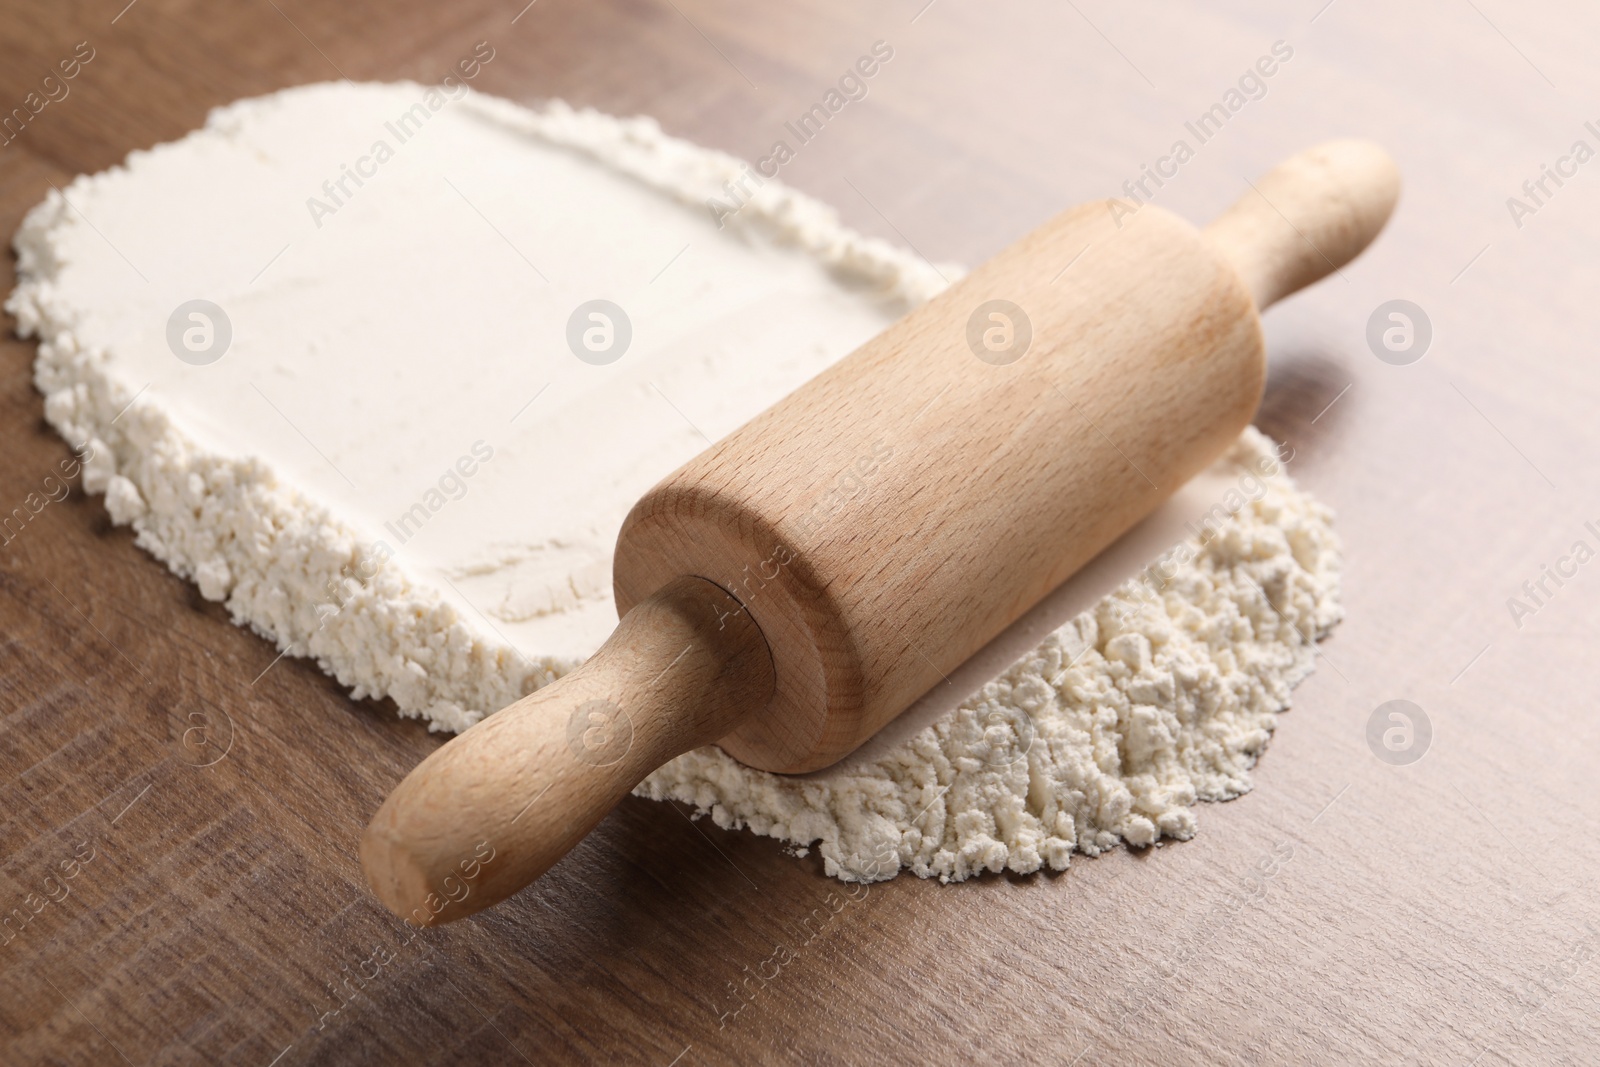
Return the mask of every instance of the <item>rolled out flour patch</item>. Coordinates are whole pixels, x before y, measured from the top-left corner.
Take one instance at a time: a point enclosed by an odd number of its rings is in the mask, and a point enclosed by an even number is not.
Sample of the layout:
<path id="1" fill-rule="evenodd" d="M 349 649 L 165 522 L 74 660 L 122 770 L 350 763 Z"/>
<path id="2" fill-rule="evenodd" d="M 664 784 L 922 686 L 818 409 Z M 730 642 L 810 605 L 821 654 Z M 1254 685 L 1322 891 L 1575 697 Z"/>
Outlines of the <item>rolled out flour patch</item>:
<path id="1" fill-rule="evenodd" d="M 457 732 L 582 662 L 616 626 L 610 568 L 616 534 L 629 507 L 656 481 L 900 317 L 946 284 L 922 259 L 843 228 L 831 210 L 771 181 L 720 227 L 705 205 L 745 171 L 742 161 L 667 137 L 651 119 L 622 120 L 553 103 L 536 111 L 479 94 L 406 84 L 328 84 L 298 88 L 214 110 L 203 129 L 49 194 L 15 235 L 20 280 L 7 305 L 23 334 L 40 338 L 36 375 L 50 422 L 73 444 L 94 439 L 98 464 L 85 481 L 144 547 L 281 648 L 312 658 L 359 696 L 393 697 L 401 712 Z"/>
<path id="2" fill-rule="evenodd" d="M 50 193 L 15 236 L 20 282 L 5 306 L 40 347 L 35 371 L 48 419 L 69 443 L 95 449 L 83 482 L 143 547 L 282 650 L 311 658 L 359 697 L 387 697 L 434 728 L 457 732 L 580 664 L 615 626 L 609 555 L 627 508 L 658 479 L 943 288 L 941 273 L 915 255 L 848 230 L 827 207 L 770 180 L 732 216 L 707 210 L 746 169 L 740 160 L 665 136 L 654 122 L 413 85 L 336 83 L 298 88 L 216 109 L 203 129 Z M 750 770 L 711 747 L 682 756 L 643 782 L 639 794 L 685 800 L 718 821 L 820 850 L 830 874 L 862 881 L 904 869 L 956 881 L 982 870 L 1064 868 L 1071 853 L 1192 835 L 1194 801 L 1238 796 L 1294 684 L 1312 669 L 1315 641 L 1337 622 L 1338 545 L 1327 513 L 1272 464 L 1259 492 L 1221 510 L 1159 573 L 1107 596 L 954 710 L 824 772 L 792 779 Z M 1273 447 L 1252 429 L 1218 470 L 1267 466 Z"/>

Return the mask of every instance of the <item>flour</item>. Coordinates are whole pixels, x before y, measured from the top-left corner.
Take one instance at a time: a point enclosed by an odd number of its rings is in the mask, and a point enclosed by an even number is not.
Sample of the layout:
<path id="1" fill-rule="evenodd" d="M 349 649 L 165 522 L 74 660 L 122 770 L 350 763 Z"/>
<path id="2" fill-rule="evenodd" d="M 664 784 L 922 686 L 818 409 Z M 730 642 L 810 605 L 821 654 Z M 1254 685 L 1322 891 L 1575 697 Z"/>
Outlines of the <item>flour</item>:
<path id="1" fill-rule="evenodd" d="M 828 208 L 770 180 L 726 220 L 705 211 L 746 168 L 739 160 L 665 136 L 653 122 L 404 85 L 312 85 L 218 109 L 199 132 L 51 193 L 18 231 L 19 283 L 7 304 L 23 334 L 40 338 L 36 375 L 50 423 L 85 456 L 83 483 L 146 549 L 284 651 L 311 658 L 359 697 L 384 697 L 437 729 L 460 730 L 579 664 L 615 625 L 608 557 L 626 508 L 655 481 L 943 288 L 944 278 L 921 258 L 845 229 Z M 1338 549 L 1327 512 L 1278 472 L 1152 594 L 1127 586 L 1076 618 L 954 711 L 925 724 L 909 719 L 838 767 L 795 779 L 745 769 L 712 747 L 682 756 L 650 777 L 638 792 L 687 801 L 716 820 L 819 850 L 831 874 L 859 882 L 901 870 L 957 881 L 981 870 L 1063 868 L 1071 853 L 1192 835 L 1194 801 L 1237 796 L 1321 636 L 1337 621 Z M 596 299 L 624 311 L 632 340 L 618 359 L 593 360 L 568 340 Z M 1248 431 L 1220 471 L 1271 456 L 1270 443 Z M 199 361 L 171 340 L 189 328 L 212 340 L 231 339 Z"/>
<path id="2" fill-rule="evenodd" d="M 1095 856 L 1121 841 L 1141 846 L 1194 836 L 1196 800 L 1225 801 L 1250 790 L 1249 770 L 1265 747 L 1294 686 L 1314 669 L 1315 642 L 1337 623 L 1340 550 L 1328 510 L 1292 484 L 1266 437 L 1249 428 L 1218 468 L 1272 471 L 1237 510 L 1219 505 L 1195 536 L 1161 558 L 1168 563 L 1129 580 L 1065 625 L 953 711 L 891 747 L 871 746 L 814 776 L 784 777 L 750 769 L 712 747 L 687 753 L 655 772 L 638 790 L 643 795 L 687 801 L 725 827 L 740 826 L 803 848 L 816 843 L 828 873 L 848 881 L 882 880 L 907 867 L 920 876 L 958 882 L 982 871 L 1064 869 L 1074 849 Z"/>
<path id="3" fill-rule="evenodd" d="M 282 649 L 312 658 L 358 696 L 391 697 L 403 713 L 456 732 L 578 665 L 616 626 L 609 560 L 625 512 L 653 483 L 943 288 L 941 273 L 918 257 L 842 227 L 831 209 L 770 180 L 731 218 L 719 220 L 704 206 L 744 172 L 742 161 L 668 137 L 649 119 L 622 120 L 553 103 L 535 111 L 466 90 L 336 83 L 298 88 L 217 109 L 202 130 L 51 193 L 16 234 L 20 283 L 8 302 L 22 334 L 40 337 L 36 376 L 49 421 L 73 444 L 94 446 L 84 489 L 105 495 L 112 520 L 133 525 L 139 544 Z M 569 318 L 593 299 L 612 300 L 631 321 L 631 342 L 619 360 L 595 366 L 568 349 Z M 218 359 L 198 366 L 175 355 L 168 319 L 199 298 L 228 318 L 232 342 Z"/>

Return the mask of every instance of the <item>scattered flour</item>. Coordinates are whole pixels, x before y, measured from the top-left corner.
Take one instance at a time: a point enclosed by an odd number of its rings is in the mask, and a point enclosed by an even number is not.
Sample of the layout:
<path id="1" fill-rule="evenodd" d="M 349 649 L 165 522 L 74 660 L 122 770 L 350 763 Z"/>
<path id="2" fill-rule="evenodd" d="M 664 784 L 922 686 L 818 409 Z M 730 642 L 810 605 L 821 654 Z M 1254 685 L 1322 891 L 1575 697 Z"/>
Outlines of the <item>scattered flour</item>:
<path id="1" fill-rule="evenodd" d="M 1266 437 L 1250 427 L 1218 468 L 1273 471 L 1252 499 L 1233 498 L 1190 538 L 1058 630 L 960 706 L 892 747 L 869 746 L 839 764 L 812 775 L 787 777 L 747 768 L 713 747 L 687 753 L 652 774 L 637 792 L 690 803 L 722 825 L 744 827 L 803 848 L 817 842 L 827 873 L 848 881 L 884 880 L 906 867 L 921 876 L 956 882 L 983 871 L 1064 869 L 1074 849 L 1095 856 L 1121 841 L 1141 846 L 1194 836 L 1196 800 L 1229 800 L 1250 790 L 1249 770 L 1266 745 L 1293 687 L 1314 669 L 1315 642 L 1337 624 L 1340 548 L 1329 510 L 1292 484 Z"/>
<path id="2" fill-rule="evenodd" d="M 844 228 L 829 208 L 769 180 L 723 229 L 703 206 L 745 171 L 740 160 L 665 136 L 654 123 L 400 84 L 307 86 L 217 109 L 199 132 L 51 193 L 16 234 L 20 281 L 6 306 L 40 343 L 35 375 L 50 423 L 71 443 L 95 448 L 83 482 L 142 546 L 281 649 L 310 657 L 358 696 L 387 697 L 434 728 L 457 731 L 576 666 L 614 626 L 608 555 L 626 508 L 661 476 L 937 292 L 946 283 L 920 258 Z M 894 743 L 872 744 L 835 768 L 793 779 L 752 771 L 710 747 L 678 758 L 641 784 L 641 795 L 686 800 L 719 822 L 820 849 L 829 873 L 853 881 L 889 877 L 900 869 L 956 881 L 983 870 L 1064 868 L 1071 853 L 1193 835 L 1193 803 L 1239 796 L 1294 684 L 1313 668 L 1314 642 L 1337 622 L 1338 545 L 1327 512 L 1278 471 L 1152 594 L 1131 582 L 1074 619 L 960 707 Z M 625 307 L 635 336 L 625 359 L 600 367 L 575 359 L 565 343 L 568 315 L 597 296 Z M 214 302 L 231 320 L 232 346 L 208 366 L 177 360 L 167 338 L 173 310 L 198 297 Z M 1231 470 L 1273 453 L 1253 429 L 1219 467 Z"/>

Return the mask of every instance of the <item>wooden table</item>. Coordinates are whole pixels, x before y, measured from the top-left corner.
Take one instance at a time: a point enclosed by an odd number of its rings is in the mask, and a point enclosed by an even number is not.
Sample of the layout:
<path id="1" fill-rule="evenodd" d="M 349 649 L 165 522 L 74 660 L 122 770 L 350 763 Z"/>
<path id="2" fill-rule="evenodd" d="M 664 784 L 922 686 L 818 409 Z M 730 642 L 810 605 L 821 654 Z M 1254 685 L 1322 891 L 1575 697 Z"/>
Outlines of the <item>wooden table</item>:
<path id="1" fill-rule="evenodd" d="M 1276 159 L 1320 138 L 1353 133 L 1381 139 L 1401 161 L 1408 185 L 1392 229 L 1364 259 L 1267 317 L 1273 379 L 1259 423 L 1294 446 L 1299 477 L 1338 510 L 1348 550 L 1347 615 L 1258 769 L 1252 796 L 1200 810 L 1201 835 L 1188 844 L 1076 860 L 1068 873 L 940 885 L 905 876 L 837 906 L 841 886 L 768 840 L 690 822 L 680 807 L 629 800 L 532 892 L 469 921 L 413 937 L 364 890 L 353 849 L 359 830 L 389 788 L 439 740 L 383 705 L 353 702 L 311 665 L 276 654 L 110 526 L 101 502 L 73 491 L 0 549 L 0 906 L 33 916 L 0 947 L 0 1060 L 8 1064 L 702 1062 L 1595 1063 L 1600 983 L 1596 763 L 1600 564 L 1586 565 L 1518 621 L 1506 603 L 1600 520 L 1598 162 L 1589 162 L 1516 222 L 1505 201 L 1596 126 L 1600 13 L 1574 2 L 1526 8 L 1503 0 L 1177 4 L 927 2 L 735 4 L 722 0 L 462 0 L 456 3 L 136 0 L 6 1 L 0 9 L 0 107 L 10 109 L 82 40 L 95 50 L 65 99 L 49 104 L 0 154 L 0 231 L 56 184 L 195 127 L 213 104 L 327 77 L 434 80 L 481 39 L 496 50 L 477 87 L 525 102 L 553 95 L 618 113 L 653 113 L 669 131 L 754 159 L 878 39 L 895 51 L 872 85 L 784 170 L 785 179 L 838 205 L 847 221 L 940 260 L 978 262 L 1065 205 L 1120 191 L 1281 39 L 1294 53 L 1158 193 L 1157 203 L 1204 221 Z M 66 455 L 31 384 L 32 344 L 0 341 L 0 506 L 9 511 Z M 1394 698 L 1425 708 L 1434 738 L 1421 761 L 1398 767 L 1376 757 L 1365 736 L 1374 708 Z M 1368 349 L 1368 316 L 1397 297 L 1424 308 L 1435 338 L 1420 362 L 1391 366 Z M 821 906 L 831 918 L 736 1016 L 733 994 L 802 916 Z M 331 988 L 365 973 L 347 1005 Z"/>

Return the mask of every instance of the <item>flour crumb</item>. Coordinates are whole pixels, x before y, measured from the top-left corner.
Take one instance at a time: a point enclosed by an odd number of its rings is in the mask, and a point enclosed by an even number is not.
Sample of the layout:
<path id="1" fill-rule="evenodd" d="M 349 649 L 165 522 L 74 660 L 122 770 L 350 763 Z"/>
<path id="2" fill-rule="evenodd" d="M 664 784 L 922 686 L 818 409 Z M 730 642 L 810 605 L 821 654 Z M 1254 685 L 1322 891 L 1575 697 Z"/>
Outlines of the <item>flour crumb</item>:
<path id="1" fill-rule="evenodd" d="M 202 595 L 206 599 L 217 603 L 225 600 L 232 585 L 232 576 L 226 560 L 219 556 L 204 561 L 196 566 L 194 577 Z"/>
<path id="2" fill-rule="evenodd" d="M 118 526 L 127 525 L 142 516 L 145 511 L 145 503 L 136 486 L 126 477 L 118 475 L 110 478 L 106 488 L 106 508 L 113 523 Z"/>

